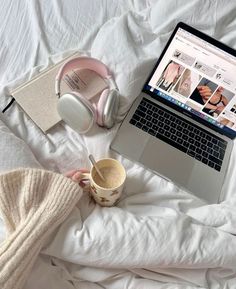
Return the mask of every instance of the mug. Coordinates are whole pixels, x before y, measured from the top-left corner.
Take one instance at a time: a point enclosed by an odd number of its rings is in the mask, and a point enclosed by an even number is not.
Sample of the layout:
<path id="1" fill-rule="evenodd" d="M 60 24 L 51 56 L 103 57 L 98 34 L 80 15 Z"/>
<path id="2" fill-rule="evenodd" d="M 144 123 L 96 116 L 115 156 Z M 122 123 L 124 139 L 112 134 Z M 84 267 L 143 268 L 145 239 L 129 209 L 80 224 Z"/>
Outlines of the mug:
<path id="1" fill-rule="evenodd" d="M 122 191 L 126 178 L 126 172 L 124 168 L 120 162 L 114 159 L 110 158 L 104 158 L 106 159 L 101 159 L 96 162 L 96 164 L 104 177 L 105 181 L 103 181 L 97 172 L 93 165 L 89 173 L 82 173 L 81 180 L 89 180 L 90 184 L 90 192 L 92 196 L 97 203 L 102 206 L 108 206 L 106 207 L 112 206 L 119 200 L 122 193 Z"/>

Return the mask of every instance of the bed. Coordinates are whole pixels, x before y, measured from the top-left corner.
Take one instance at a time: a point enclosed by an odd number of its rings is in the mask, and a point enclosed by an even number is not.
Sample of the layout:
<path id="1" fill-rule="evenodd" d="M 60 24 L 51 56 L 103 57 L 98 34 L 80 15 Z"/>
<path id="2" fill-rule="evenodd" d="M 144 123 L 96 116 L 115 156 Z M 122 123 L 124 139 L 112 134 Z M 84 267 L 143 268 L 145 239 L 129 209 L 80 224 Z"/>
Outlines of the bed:
<path id="1" fill-rule="evenodd" d="M 161 288 L 189 289 L 198 288 L 236 288 L 235 224 L 236 220 L 235 146 L 233 150 L 224 186 L 224 200 L 219 204 L 210 205 L 181 188 L 120 155 L 116 154 L 109 148 L 121 121 L 132 103 L 141 90 L 146 78 L 178 21 L 182 21 L 191 25 L 235 48 L 235 18 L 236 4 L 232 1 L 188 1 L 176 0 L 156 1 L 72 0 L 36 1 L 4 1 L 0 13 L 1 24 L 0 33 L 1 44 L 0 53 L 1 58 L 0 75 L 0 103 L 1 111 L 11 100 L 9 92 L 44 69 L 77 51 L 83 54 L 100 59 L 113 71 L 120 93 L 120 103 L 117 123 L 113 128 L 108 130 L 95 125 L 89 133 L 81 136 L 64 124 L 59 124 L 45 135 L 15 102 L 4 114 L 0 113 L 0 171 L 4 172 L 19 167 L 37 167 L 63 174 L 69 170 L 81 167 L 90 167 L 88 154 L 93 154 L 97 160 L 105 156 L 116 158 L 125 166 L 128 176 L 122 197 L 117 206 L 110 208 L 103 208 L 91 201 L 86 193 L 82 199 L 44 247 L 37 259 L 23 289 L 33 289 L 112 288 Z M 0 240 L 4 241 L 4 223 L 0 221 Z"/>

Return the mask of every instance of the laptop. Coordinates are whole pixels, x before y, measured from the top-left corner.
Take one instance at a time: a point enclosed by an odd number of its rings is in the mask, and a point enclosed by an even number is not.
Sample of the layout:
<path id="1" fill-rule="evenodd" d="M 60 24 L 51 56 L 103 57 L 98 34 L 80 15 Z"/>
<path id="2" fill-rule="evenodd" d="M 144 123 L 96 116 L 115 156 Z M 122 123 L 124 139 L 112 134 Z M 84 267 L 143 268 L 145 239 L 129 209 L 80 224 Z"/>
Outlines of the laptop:
<path id="1" fill-rule="evenodd" d="M 209 203 L 216 203 L 222 200 L 222 189 L 236 132 L 236 51 L 220 42 L 180 21 L 174 30 L 154 68 L 147 80 L 140 94 L 132 105 L 121 125 L 111 145 L 111 149 L 138 163 L 184 188 Z"/>

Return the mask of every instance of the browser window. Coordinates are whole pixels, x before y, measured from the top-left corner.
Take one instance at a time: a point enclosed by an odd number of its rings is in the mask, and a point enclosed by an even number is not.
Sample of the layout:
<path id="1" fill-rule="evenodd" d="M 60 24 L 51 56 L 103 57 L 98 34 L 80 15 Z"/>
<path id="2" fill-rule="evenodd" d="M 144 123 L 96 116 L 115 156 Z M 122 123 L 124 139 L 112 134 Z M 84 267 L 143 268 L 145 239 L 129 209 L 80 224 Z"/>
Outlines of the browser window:
<path id="1" fill-rule="evenodd" d="M 236 130 L 236 77 L 236 58 L 211 44 L 192 34 L 179 27 L 162 59 L 150 79 L 146 88 L 154 93 L 154 94 L 167 100 L 196 116 L 218 127 L 218 129 L 227 131 L 235 134 Z"/>

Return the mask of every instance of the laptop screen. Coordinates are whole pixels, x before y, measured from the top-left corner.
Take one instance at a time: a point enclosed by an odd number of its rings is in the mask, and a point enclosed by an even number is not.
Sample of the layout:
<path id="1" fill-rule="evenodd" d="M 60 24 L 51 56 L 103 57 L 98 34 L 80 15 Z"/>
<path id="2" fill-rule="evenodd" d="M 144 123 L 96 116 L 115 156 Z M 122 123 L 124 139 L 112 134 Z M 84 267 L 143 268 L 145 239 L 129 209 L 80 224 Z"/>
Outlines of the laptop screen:
<path id="1" fill-rule="evenodd" d="M 176 109 L 223 134 L 233 138 L 236 136 L 236 57 L 222 49 L 223 44 L 215 45 L 216 39 L 209 42 L 210 36 L 206 40 L 197 34 L 190 33 L 189 29 L 186 30 L 179 25 L 169 41 L 156 66 L 145 85 L 143 90 L 155 98 Z"/>

